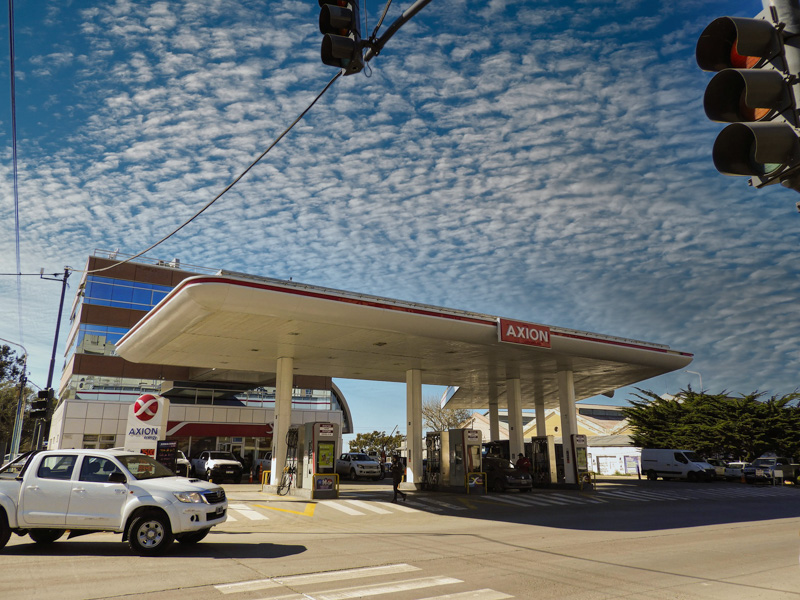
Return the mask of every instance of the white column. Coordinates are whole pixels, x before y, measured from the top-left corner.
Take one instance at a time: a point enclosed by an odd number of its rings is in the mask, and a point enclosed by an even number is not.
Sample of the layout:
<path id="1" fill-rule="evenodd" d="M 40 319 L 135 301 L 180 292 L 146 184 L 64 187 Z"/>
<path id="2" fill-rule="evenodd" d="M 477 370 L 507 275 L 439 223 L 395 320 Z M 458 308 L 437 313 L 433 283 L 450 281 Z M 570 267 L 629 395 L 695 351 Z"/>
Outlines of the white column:
<path id="1" fill-rule="evenodd" d="M 546 410 L 544 404 L 544 398 L 540 395 L 535 396 L 535 404 L 536 426 L 537 436 L 542 437 L 546 436 Z"/>
<path id="2" fill-rule="evenodd" d="M 270 485 L 279 485 L 286 462 L 287 452 L 286 437 L 291 424 L 292 389 L 293 383 L 293 357 L 282 357 L 277 359 L 276 378 L 276 394 L 274 415 Z"/>
<path id="3" fill-rule="evenodd" d="M 498 400 L 496 397 L 489 400 L 489 410 L 490 432 L 490 441 L 496 441 L 500 440 L 499 419 L 499 409 Z"/>
<path id="4" fill-rule="evenodd" d="M 506 380 L 506 393 L 508 413 L 509 437 L 509 449 L 512 460 L 516 461 L 518 454 L 524 453 L 521 401 L 521 383 L 519 378 Z"/>
<path id="5" fill-rule="evenodd" d="M 575 471 L 575 459 L 572 447 L 571 436 L 577 433 L 577 422 L 573 374 L 572 370 L 561 370 L 557 372 L 558 381 L 560 410 L 561 414 L 561 426 L 565 472 L 565 483 L 577 483 Z"/>
<path id="6" fill-rule="evenodd" d="M 406 372 L 407 398 L 407 420 L 406 445 L 408 450 L 406 478 L 406 483 L 411 485 L 420 484 L 423 476 L 422 467 L 422 394 L 421 369 L 411 369 Z"/>

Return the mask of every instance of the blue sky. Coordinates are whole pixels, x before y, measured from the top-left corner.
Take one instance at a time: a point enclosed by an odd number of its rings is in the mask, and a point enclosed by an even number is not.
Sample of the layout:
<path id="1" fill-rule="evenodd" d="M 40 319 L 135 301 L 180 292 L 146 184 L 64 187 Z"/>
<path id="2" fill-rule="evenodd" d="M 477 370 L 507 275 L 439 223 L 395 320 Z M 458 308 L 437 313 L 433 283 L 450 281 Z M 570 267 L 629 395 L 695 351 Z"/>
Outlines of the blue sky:
<path id="1" fill-rule="evenodd" d="M 762 8 L 759 2 L 641 1 L 544 2 L 435 0 L 397 33 L 365 73 L 341 78 L 298 126 L 252 172 L 202 216 L 148 256 L 420 302 L 667 344 L 696 355 L 691 369 L 642 383 L 659 394 L 699 384 L 711 392 L 786 394 L 797 389 L 800 366 L 799 272 L 797 194 L 779 186 L 755 191 L 744 178 L 724 177 L 713 168 L 710 149 L 721 126 L 706 120 L 701 100 L 710 75 L 697 69 L 693 51 L 701 30 L 718 15 L 753 16 Z M 15 0 L 15 34 L 21 261 L 23 273 L 81 268 L 95 247 L 134 254 L 166 235 L 227 186 L 305 107 L 337 71 L 319 61 L 318 2 L 191 0 L 168 2 Z M 30 278 L 0 277 L 0 336 L 28 347 L 33 383 L 45 384 L 60 291 L 59 284 Z M 7 20 L 0 26 L 0 228 L 0 271 L 15 273 Z M 342 381 L 359 432 L 404 426 L 404 386 Z M 384 4 L 365 4 L 371 32 Z M 397 1 L 390 8 L 387 25 L 411 4 Z M 67 297 L 70 302 L 79 277 L 76 273 Z"/>

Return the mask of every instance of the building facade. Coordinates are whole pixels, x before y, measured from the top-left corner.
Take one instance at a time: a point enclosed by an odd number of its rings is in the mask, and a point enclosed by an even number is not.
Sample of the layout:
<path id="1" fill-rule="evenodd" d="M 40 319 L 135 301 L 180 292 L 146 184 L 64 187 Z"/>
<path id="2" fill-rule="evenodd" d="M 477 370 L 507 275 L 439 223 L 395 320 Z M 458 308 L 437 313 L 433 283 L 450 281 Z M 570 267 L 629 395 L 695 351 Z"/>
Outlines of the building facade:
<path id="1" fill-rule="evenodd" d="M 203 274 L 218 274 L 219 270 L 182 266 L 179 260 L 165 261 L 138 260 L 127 262 L 115 252 L 96 251 L 88 260 L 70 311 L 70 327 L 66 343 L 65 362 L 58 390 L 59 401 L 52 419 L 48 441 L 50 448 L 107 448 L 123 445 L 128 408 L 142 393 L 160 394 L 170 400 L 167 440 L 173 438 L 188 457 L 205 450 L 229 450 L 244 457 L 262 458 L 271 449 L 275 394 L 275 375 L 266 373 L 255 379 L 253 374 L 129 362 L 116 354 L 115 345 L 125 333 L 186 278 Z M 321 421 L 337 422 L 343 434 L 352 432 L 350 411 L 342 394 L 329 377 L 294 376 L 292 396 L 292 424 Z"/>

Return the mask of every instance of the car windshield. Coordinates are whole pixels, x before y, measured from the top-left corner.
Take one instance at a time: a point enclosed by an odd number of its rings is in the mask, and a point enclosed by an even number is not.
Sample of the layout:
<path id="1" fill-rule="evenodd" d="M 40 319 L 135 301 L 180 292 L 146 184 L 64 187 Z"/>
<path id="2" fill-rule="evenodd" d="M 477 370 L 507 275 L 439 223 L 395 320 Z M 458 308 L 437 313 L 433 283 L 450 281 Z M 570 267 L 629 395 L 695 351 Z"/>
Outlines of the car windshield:
<path id="1" fill-rule="evenodd" d="M 366 454 L 354 454 L 350 456 L 352 456 L 352 460 L 357 461 L 362 461 L 375 462 L 371 457 Z"/>
<path id="2" fill-rule="evenodd" d="M 771 466 L 775 464 L 776 460 L 775 458 L 758 458 L 752 463 L 754 467 L 765 466 Z"/>
<path id="3" fill-rule="evenodd" d="M 236 459 L 231 453 L 227 452 L 209 452 L 209 459 L 220 460 L 225 460 L 236 461 Z"/>
<path id="4" fill-rule="evenodd" d="M 689 461 L 694 462 L 703 462 L 703 461 L 698 455 L 693 452 L 689 451 L 683 453 L 684 455 Z"/>
<path id="5" fill-rule="evenodd" d="M 133 454 L 129 455 L 122 455 L 117 457 L 136 480 L 143 480 L 175 476 L 175 474 L 169 469 L 153 459 L 145 455 L 139 454 Z"/>

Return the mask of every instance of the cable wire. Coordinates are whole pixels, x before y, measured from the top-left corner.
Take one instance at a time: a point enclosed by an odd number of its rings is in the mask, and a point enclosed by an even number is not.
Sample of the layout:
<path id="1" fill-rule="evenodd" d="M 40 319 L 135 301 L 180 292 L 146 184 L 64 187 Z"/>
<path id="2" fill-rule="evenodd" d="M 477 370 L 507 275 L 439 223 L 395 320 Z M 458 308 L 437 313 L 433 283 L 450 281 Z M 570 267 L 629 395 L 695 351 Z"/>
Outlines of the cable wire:
<path id="1" fill-rule="evenodd" d="M 13 0 L 8 0 L 9 42 L 9 56 L 10 78 L 12 144 L 12 168 L 15 226 L 16 272 L 21 273 L 20 238 L 19 205 L 18 182 L 17 138 L 16 117 L 15 65 L 14 32 L 14 13 Z M 20 341 L 24 341 L 22 322 L 22 308 L 21 279 L 17 278 L 17 291 L 19 334 Z"/>
<path id="2" fill-rule="evenodd" d="M 283 139 L 291 130 L 310 110 L 327 91 L 338 78 L 342 76 L 343 71 L 340 70 L 327 84 L 323 89 L 315 98 L 300 114 L 270 145 L 267 149 L 263 152 L 227 186 L 215 197 L 207 203 L 191 217 L 176 228 L 170 233 L 144 250 L 122 261 L 106 267 L 85 272 L 89 274 L 102 272 L 116 267 L 129 262 L 147 253 L 170 238 L 193 221 L 209 208 L 235 185 Z M 77 269 L 71 269 L 73 272 Z"/>

